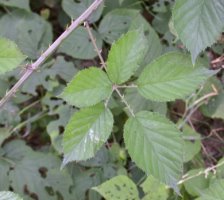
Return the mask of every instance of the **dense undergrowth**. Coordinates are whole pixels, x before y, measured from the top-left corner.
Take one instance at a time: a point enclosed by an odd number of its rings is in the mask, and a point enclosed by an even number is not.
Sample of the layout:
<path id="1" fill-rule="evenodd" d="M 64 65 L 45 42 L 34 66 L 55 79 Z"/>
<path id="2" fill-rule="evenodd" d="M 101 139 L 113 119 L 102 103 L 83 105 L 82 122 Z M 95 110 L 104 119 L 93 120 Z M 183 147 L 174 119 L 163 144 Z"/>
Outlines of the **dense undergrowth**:
<path id="1" fill-rule="evenodd" d="M 224 3 L 220 0 L 212 0 L 208 2 L 201 0 L 157 0 L 106 0 L 86 21 L 61 43 L 60 47 L 25 82 L 19 90 L 0 110 L 0 199 L 7 199 L 70 200 L 98 200 L 104 198 L 110 200 L 134 200 L 138 199 L 149 200 L 188 200 L 196 199 L 205 200 L 224 200 L 224 77 L 223 73 L 224 59 L 224 39 L 222 33 L 224 29 Z M 36 0 L 0 0 L 0 95 L 1 99 L 29 68 L 27 67 L 42 55 L 43 51 L 65 31 L 72 22 L 86 10 L 93 0 Z M 13 197 L 13 193 L 2 191 L 10 191 L 20 195 Z M 102 58 L 97 54 L 97 50 L 101 52 Z"/>

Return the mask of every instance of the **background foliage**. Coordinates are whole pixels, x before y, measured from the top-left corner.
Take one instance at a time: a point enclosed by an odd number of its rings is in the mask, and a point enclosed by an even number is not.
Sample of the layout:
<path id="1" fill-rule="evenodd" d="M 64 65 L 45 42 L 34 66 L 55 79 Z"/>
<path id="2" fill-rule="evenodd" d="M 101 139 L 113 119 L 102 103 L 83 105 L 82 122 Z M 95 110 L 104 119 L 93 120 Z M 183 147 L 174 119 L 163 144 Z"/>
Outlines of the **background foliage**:
<path id="1" fill-rule="evenodd" d="M 224 92 L 223 88 L 224 44 L 223 40 L 224 20 L 224 2 L 220 0 L 175 0 L 105 0 L 104 4 L 97 9 L 88 20 L 91 31 L 106 63 L 106 69 L 100 69 L 102 64 L 98 57 L 86 28 L 82 25 L 66 38 L 55 52 L 25 83 L 17 94 L 0 111 L 0 200 L 7 199 L 98 200 L 104 198 L 109 200 L 120 199 L 164 200 L 185 199 L 209 200 L 214 198 L 223 200 L 224 182 Z M 36 60 L 49 45 L 64 31 L 73 19 L 77 18 L 94 0 L 43 0 L 39 1 L 19 0 L 0 0 L 0 97 L 4 96 L 26 70 L 26 65 Z"/>

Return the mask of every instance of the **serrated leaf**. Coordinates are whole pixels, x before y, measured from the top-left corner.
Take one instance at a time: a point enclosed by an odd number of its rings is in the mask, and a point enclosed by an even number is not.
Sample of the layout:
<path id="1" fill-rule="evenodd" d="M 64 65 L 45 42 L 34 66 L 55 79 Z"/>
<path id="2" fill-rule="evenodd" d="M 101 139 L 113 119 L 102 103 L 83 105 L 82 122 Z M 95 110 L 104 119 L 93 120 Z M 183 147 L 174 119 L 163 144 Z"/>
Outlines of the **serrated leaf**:
<path id="1" fill-rule="evenodd" d="M 147 48 L 146 43 L 147 45 L 147 41 L 142 31 L 136 30 L 134 31 L 130 31 L 126 34 L 124 35 L 112 45 L 111 49 L 108 56 L 107 64 L 107 68 L 106 70 L 110 79 L 113 83 L 119 84 L 123 83 L 128 80 L 131 76 L 136 71 L 145 55 Z"/>
<path id="2" fill-rule="evenodd" d="M 201 191 L 201 196 L 196 200 L 223 200 L 224 194 L 224 181 L 222 178 L 221 180 L 217 180 L 211 185 L 210 185 L 208 189 Z"/>
<path id="3" fill-rule="evenodd" d="M 92 107 L 85 108 L 74 114 L 71 118 L 65 129 L 65 132 L 63 138 L 63 143 L 64 155 L 63 166 L 70 162 L 75 161 L 79 161 L 88 159 L 94 156 L 95 154 L 100 148 L 107 140 L 111 133 L 113 125 L 113 116 L 109 109 L 105 108 L 103 104 L 98 104 Z"/>
<path id="4" fill-rule="evenodd" d="M 57 199 L 58 195 L 63 199 L 73 200 L 73 196 L 69 190 L 73 183 L 71 178 L 66 170 L 60 171 L 60 166 L 61 160 L 53 154 L 44 152 L 37 152 L 32 150 L 29 146 L 25 145 L 25 142 L 20 140 L 13 140 L 3 146 L 4 151 L 3 159 L 0 159 L 0 169 L 5 168 L 7 163 L 8 169 L 6 175 L 6 179 L 9 183 L 14 192 L 18 193 L 18 194 L 27 199 L 30 199 L 28 195 L 35 194 L 38 199 L 44 199 L 53 200 Z M 49 194 L 46 188 L 50 188 L 52 192 Z M 62 186 L 59 186 L 59 183 L 62 183 Z M 5 180 L 1 178 L 1 182 Z M 29 193 L 25 192 L 29 190 Z"/>
<path id="5" fill-rule="evenodd" d="M 17 8 L 24 9 L 28 11 L 30 11 L 29 0 L 0 0 L 0 4 L 4 6 L 14 7 Z"/>
<path id="6" fill-rule="evenodd" d="M 218 38 L 222 31 L 224 27 L 223 20 L 224 22 L 224 1 L 216 0 L 177 0 L 173 10 L 173 17 L 174 25 L 179 37 L 185 45 L 190 51 L 192 55 L 192 61 L 195 62 L 197 55 L 203 50 L 207 47 L 212 45 Z"/>
<path id="7" fill-rule="evenodd" d="M 7 191 L 3 191 L 1 192 L 0 193 L 0 200 L 22 200 L 22 198 L 20 197 L 18 197 L 20 196 L 12 192 Z"/>
<path id="8" fill-rule="evenodd" d="M 62 3 L 62 7 L 67 14 L 73 19 L 75 19 L 79 17 L 94 1 L 95 0 L 83 0 L 79 1 L 69 0 L 63 0 Z M 97 21 L 100 17 L 104 7 L 104 6 L 103 2 L 92 14 L 88 19 L 91 23 Z"/>
<path id="9" fill-rule="evenodd" d="M 134 113 L 136 113 L 140 111 L 145 110 L 153 112 L 157 112 L 163 115 L 165 115 L 167 112 L 167 107 L 166 103 L 162 102 L 154 102 L 146 99 L 141 96 L 136 89 L 126 89 L 125 92 L 125 98 L 127 102 L 128 102 Z"/>
<path id="10" fill-rule="evenodd" d="M 58 50 L 60 52 L 65 53 L 75 58 L 82 59 L 91 59 L 97 56 L 97 54 L 96 50 L 95 50 L 88 33 L 84 27 L 80 27 L 75 30 L 63 41 Z M 93 30 L 91 30 L 92 33 L 96 41 L 96 44 L 99 50 L 100 49 L 102 48 L 102 40 L 97 32 Z"/>
<path id="11" fill-rule="evenodd" d="M 12 70 L 18 66 L 26 57 L 27 56 L 23 55 L 15 43 L 9 40 L 4 38 L 0 38 L 0 74 L 4 74 L 4 73 Z"/>
<path id="12" fill-rule="evenodd" d="M 133 161 L 142 169 L 148 174 L 150 174 L 162 182 L 178 190 L 177 187 L 177 183 L 182 174 L 183 154 L 183 141 L 181 137 L 181 134 L 175 126 L 168 120 L 164 117 L 152 112 L 143 111 L 138 113 L 137 113 L 135 117 L 129 118 L 125 125 L 124 130 L 124 140 L 129 153 Z"/>
<path id="13" fill-rule="evenodd" d="M 92 106 L 109 97 L 112 92 L 112 84 L 105 73 L 100 69 L 99 68 L 91 67 L 91 68 L 80 71 L 68 85 L 60 96 L 70 104 L 75 106 L 80 107 Z"/>
<path id="14" fill-rule="evenodd" d="M 171 52 L 161 56 L 145 67 L 137 81 L 138 89 L 139 93 L 144 97 L 152 100 L 164 102 L 165 101 L 170 101 L 174 100 L 178 98 L 182 98 L 194 91 L 204 81 L 209 77 L 216 73 L 218 71 L 207 70 L 209 69 L 204 68 L 202 64 L 198 62 L 195 67 L 192 65 L 191 60 L 189 56 L 184 54 L 175 52 Z"/>
<path id="15" fill-rule="evenodd" d="M 96 187 L 92 188 L 94 190 L 100 193 L 105 199 L 110 200 L 120 199 L 123 200 L 129 199 L 132 200 L 139 200 L 137 187 L 136 186 L 127 176 L 119 175 L 121 176 L 117 176 L 107 181 Z"/>
<path id="16" fill-rule="evenodd" d="M 16 42 L 23 53 L 25 53 L 28 57 L 32 59 L 36 59 L 41 55 L 42 51 L 48 48 L 49 44 L 51 44 L 53 36 L 52 31 L 51 25 L 38 15 L 34 13 L 28 12 L 26 12 L 22 10 L 15 10 L 0 18 L 0 27 L 4 27 L 4 29 L 0 29 L 0 35 Z"/>
<path id="17" fill-rule="evenodd" d="M 116 9 L 110 12 L 105 16 L 104 17 L 100 23 L 99 28 L 98 30 L 104 41 L 105 41 L 110 44 L 111 44 L 118 39 L 123 34 L 127 32 L 129 27 L 132 20 L 135 16 L 139 15 L 139 11 L 130 9 Z"/>
<path id="18" fill-rule="evenodd" d="M 148 65 L 152 60 L 161 55 L 162 50 L 162 46 L 160 42 L 160 38 L 159 37 L 155 31 L 142 15 L 138 15 L 131 22 L 129 30 L 135 30 L 140 28 L 138 27 L 142 27 L 144 31 L 144 34 L 147 40 L 147 43 L 148 49 L 146 53 L 143 61 L 141 64 L 141 71 L 143 66 L 144 67 L 147 63 Z"/>
<path id="19" fill-rule="evenodd" d="M 168 190 L 167 190 L 165 185 L 161 183 L 153 177 L 152 176 L 148 176 L 146 180 L 140 185 L 142 188 L 145 194 L 145 196 L 141 199 L 144 200 L 165 200 L 167 199 L 169 195 L 168 194 Z"/>

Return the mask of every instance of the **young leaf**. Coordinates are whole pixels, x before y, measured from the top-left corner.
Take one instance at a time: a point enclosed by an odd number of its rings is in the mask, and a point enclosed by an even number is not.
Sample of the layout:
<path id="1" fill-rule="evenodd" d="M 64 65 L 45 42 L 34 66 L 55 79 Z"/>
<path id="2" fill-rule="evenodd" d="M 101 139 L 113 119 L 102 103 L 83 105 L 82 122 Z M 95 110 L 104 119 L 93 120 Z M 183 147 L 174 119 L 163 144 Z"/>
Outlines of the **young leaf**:
<path id="1" fill-rule="evenodd" d="M 169 185 L 177 190 L 176 184 L 182 173 L 183 155 L 183 141 L 181 137 L 181 134 L 175 126 L 168 120 L 164 117 L 158 114 L 146 111 L 142 111 L 137 113 L 135 117 L 129 118 L 125 125 L 124 130 L 124 140 L 129 153 L 133 161 L 142 169 L 148 174 L 150 174 L 161 181 Z"/>
<path id="2" fill-rule="evenodd" d="M 9 40 L 4 38 L 0 38 L 0 74 L 2 74 L 6 72 L 10 71 L 18 66 L 26 57 L 26 56 L 22 54 L 15 43 Z"/>
<path id="3" fill-rule="evenodd" d="M 12 192 L 8 191 L 3 191 L 1 192 L 0 193 L 0 200 L 22 200 L 22 198 L 18 197 L 20 196 Z"/>
<path id="4" fill-rule="evenodd" d="M 94 156 L 95 154 L 100 148 L 107 140 L 112 130 L 113 124 L 113 118 L 112 114 L 109 109 L 105 108 L 103 104 L 98 104 L 94 106 L 86 108 L 75 113 L 71 118 L 67 126 L 66 127 L 63 139 L 63 143 L 64 155 L 63 166 L 72 161 L 79 161 L 88 159 Z"/>
<path id="5" fill-rule="evenodd" d="M 147 41 L 142 31 L 136 30 L 134 31 L 130 31 L 113 44 L 108 56 L 107 65 L 107 71 L 108 75 L 112 82 L 119 84 L 123 83 L 129 79 L 133 74 L 139 66 L 139 65 L 144 57 L 144 53 L 145 54 L 147 49 L 146 48 Z"/>
<path id="6" fill-rule="evenodd" d="M 121 175 L 113 178 L 96 187 L 92 188 L 94 190 L 100 193 L 105 199 L 110 200 L 120 199 L 123 200 L 139 200 L 137 187 L 136 186 L 127 176 Z"/>
<path id="7" fill-rule="evenodd" d="M 203 67 L 202 64 L 198 63 L 193 67 L 190 57 L 184 54 L 175 52 L 171 52 L 164 55 L 155 60 L 146 67 L 141 74 L 137 82 L 138 88 L 139 93 L 144 97 L 152 100 L 164 102 L 165 101 L 170 101 L 178 98 L 182 98 L 187 95 L 194 91 L 201 83 L 209 77 L 218 71 L 211 71 Z"/>
<path id="8" fill-rule="evenodd" d="M 110 96 L 112 92 L 112 84 L 105 73 L 100 69 L 93 67 L 91 67 L 91 68 L 80 71 L 68 85 L 60 96 L 66 101 L 70 104 L 78 107 L 82 107 L 91 106 L 96 104 Z"/>
<path id="9" fill-rule="evenodd" d="M 195 62 L 197 55 L 203 50 L 207 47 L 212 45 L 218 38 L 222 31 L 224 27 L 223 20 L 224 22 L 224 1 L 216 0 L 177 0 L 173 10 L 173 17 L 174 25 L 179 37 L 185 45 L 190 51 L 192 55 L 192 61 Z"/>

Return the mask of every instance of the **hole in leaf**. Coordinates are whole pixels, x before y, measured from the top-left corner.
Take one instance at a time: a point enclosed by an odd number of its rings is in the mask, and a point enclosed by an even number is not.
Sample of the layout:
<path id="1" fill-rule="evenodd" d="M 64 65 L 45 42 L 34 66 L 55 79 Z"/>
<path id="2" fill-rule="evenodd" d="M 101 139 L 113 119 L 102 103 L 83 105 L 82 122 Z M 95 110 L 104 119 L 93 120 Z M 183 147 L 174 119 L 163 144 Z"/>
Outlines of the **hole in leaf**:
<path id="1" fill-rule="evenodd" d="M 40 169 L 38 170 L 42 178 L 46 178 L 47 177 L 47 173 L 48 169 L 45 167 L 40 167 L 42 168 L 38 168 Z"/>

